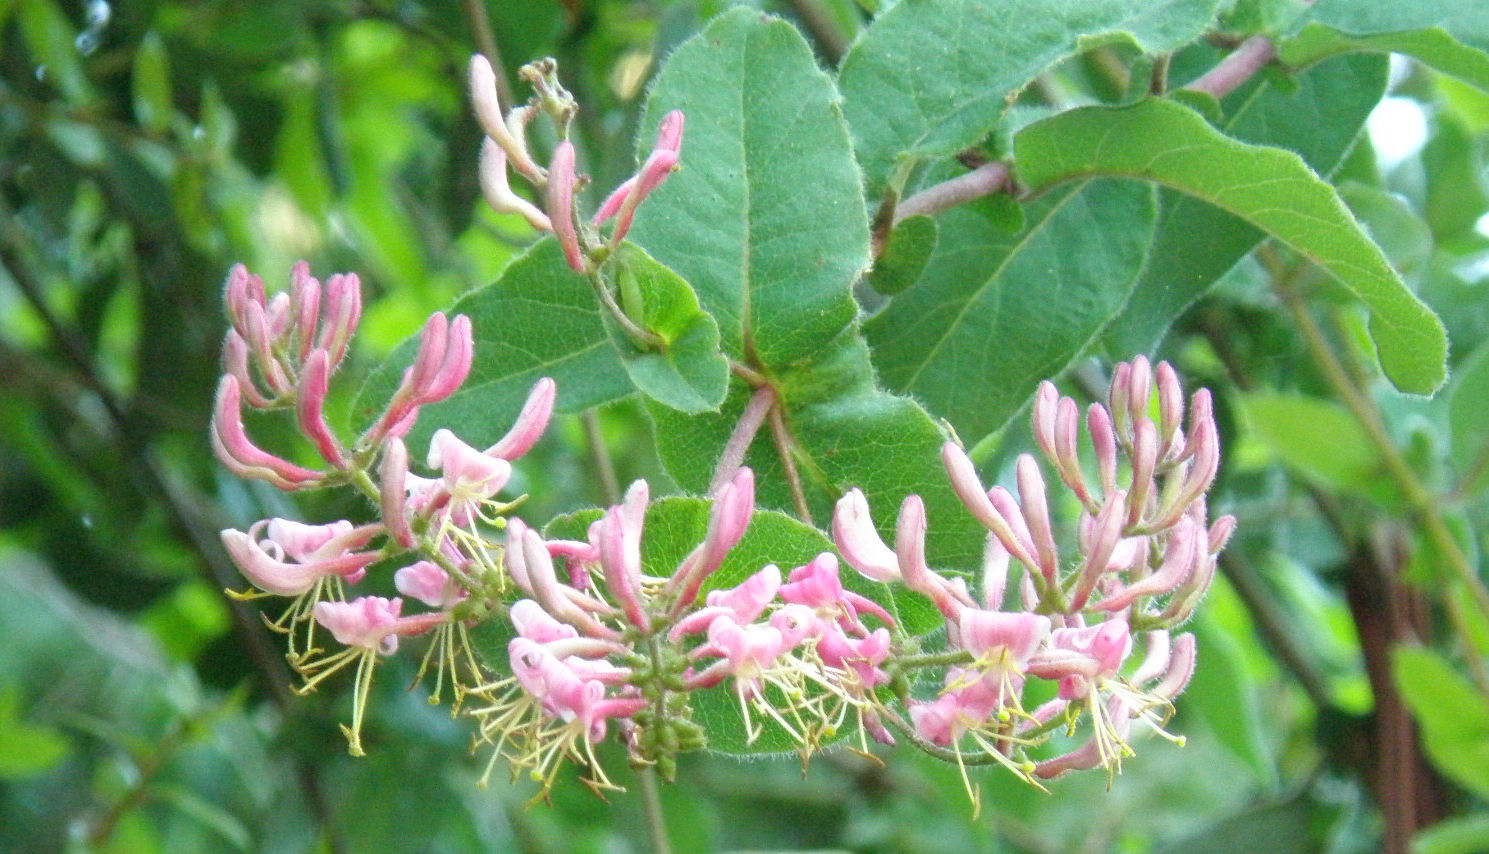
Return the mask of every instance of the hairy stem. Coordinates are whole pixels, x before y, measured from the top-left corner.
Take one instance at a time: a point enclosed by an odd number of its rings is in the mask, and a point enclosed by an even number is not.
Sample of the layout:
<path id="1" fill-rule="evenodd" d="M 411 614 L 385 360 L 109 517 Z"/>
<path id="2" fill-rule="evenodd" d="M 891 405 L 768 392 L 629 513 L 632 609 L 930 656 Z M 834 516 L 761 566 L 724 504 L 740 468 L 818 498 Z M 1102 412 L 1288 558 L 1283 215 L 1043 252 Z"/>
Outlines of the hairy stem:
<path id="1" fill-rule="evenodd" d="M 1276 57 L 1276 48 L 1271 39 L 1263 35 L 1256 35 L 1249 38 L 1208 72 L 1185 86 L 1185 89 L 1207 93 L 1217 98 L 1222 98 L 1240 86 Z"/>
<path id="2" fill-rule="evenodd" d="M 1001 161 L 994 161 L 985 164 L 965 174 L 930 187 L 900 202 L 894 214 L 896 222 L 915 215 L 929 215 L 1011 188 L 1009 166 Z"/>
<path id="3" fill-rule="evenodd" d="M 776 405 L 777 398 L 773 387 L 767 384 L 759 386 L 752 395 L 722 452 L 709 487 L 710 494 L 716 494 L 733 476 L 743 463 L 745 455 L 770 410 Z"/>

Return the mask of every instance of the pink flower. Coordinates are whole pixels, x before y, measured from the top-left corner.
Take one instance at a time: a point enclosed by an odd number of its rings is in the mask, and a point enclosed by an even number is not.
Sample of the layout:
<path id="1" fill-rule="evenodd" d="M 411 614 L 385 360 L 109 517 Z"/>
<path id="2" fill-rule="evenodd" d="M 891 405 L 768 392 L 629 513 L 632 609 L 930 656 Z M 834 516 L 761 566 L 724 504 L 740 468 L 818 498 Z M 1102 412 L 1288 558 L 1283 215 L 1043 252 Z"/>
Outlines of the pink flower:
<path id="1" fill-rule="evenodd" d="M 457 527 L 469 525 L 479 514 L 481 504 L 501 490 L 505 486 L 511 475 L 511 465 L 506 460 L 486 455 L 462 441 L 449 430 L 441 427 L 432 437 L 427 462 L 430 467 L 441 472 L 444 489 L 449 498 L 443 509 Z"/>
<path id="2" fill-rule="evenodd" d="M 345 602 L 324 601 L 316 604 L 313 611 L 315 619 L 330 631 L 337 641 L 347 646 L 377 651 L 385 655 L 391 654 L 397 650 L 402 601 L 399 597 L 390 600 L 382 597 L 368 596 Z"/>
<path id="3" fill-rule="evenodd" d="M 262 591 L 283 596 L 298 596 L 308 592 L 323 578 L 340 575 L 353 584 L 365 574 L 365 568 L 380 558 L 380 553 L 354 551 L 364 546 L 379 532 L 379 525 L 354 528 L 347 520 L 315 527 L 279 518 L 257 522 L 246 533 L 232 529 L 221 531 L 221 537 L 227 551 L 247 579 Z M 268 536 L 258 539 L 266 527 Z"/>
<path id="4" fill-rule="evenodd" d="M 433 562 L 425 560 L 399 569 L 395 574 L 395 586 L 401 594 L 414 598 L 433 608 L 446 610 L 466 598 L 467 594 L 451 578 L 448 573 Z"/>

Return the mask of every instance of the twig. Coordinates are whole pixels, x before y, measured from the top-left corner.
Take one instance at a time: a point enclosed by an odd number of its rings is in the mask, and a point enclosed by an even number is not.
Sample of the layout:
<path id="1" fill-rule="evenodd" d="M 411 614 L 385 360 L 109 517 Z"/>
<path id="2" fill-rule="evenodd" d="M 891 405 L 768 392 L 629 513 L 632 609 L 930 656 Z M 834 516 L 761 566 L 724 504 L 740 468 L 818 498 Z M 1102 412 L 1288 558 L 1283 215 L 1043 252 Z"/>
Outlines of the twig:
<path id="1" fill-rule="evenodd" d="M 787 0 L 788 4 L 807 29 L 813 41 L 829 64 L 835 66 L 839 63 L 847 48 L 847 39 L 826 11 L 813 0 Z"/>
<path id="2" fill-rule="evenodd" d="M 505 110 L 514 107 L 514 95 L 507 77 L 485 5 L 485 0 L 465 0 L 464 4 L 466 16 L 478 49 L 490 62 L 495 72 L 498 100 Z"/>
<path id="3" fill-rule="evenodd" d="M 776 404 L 777 398 L 774 388 L 767 384 L 759 386 L 754 392 L 722 451 L 709 487 L 709 493 L 714 496 L 730 480 L 743 463 L 746 454 L 767 414 Z"/>
<path id="4" fill-rule="evenodd" d="M 911 216 L 933 214 L 1010 188 L 1010 175 L 1008 165 L 1001 161 L 993 161 L 965 174 L 930 187 L 902 201 L 895 212 L 895 222 L 900 221 Z"/>
<path id="5" fill-rule="evenodd" d="M 1276 47 L 1270 38 L 1263 35 L 1255 35 L 1243 42 L 1239 47 L 1206 73 L 1183 88 L 1194 91 L 1204 92 L 1221 99 L 1248 80 L 1276 57 Z"/>

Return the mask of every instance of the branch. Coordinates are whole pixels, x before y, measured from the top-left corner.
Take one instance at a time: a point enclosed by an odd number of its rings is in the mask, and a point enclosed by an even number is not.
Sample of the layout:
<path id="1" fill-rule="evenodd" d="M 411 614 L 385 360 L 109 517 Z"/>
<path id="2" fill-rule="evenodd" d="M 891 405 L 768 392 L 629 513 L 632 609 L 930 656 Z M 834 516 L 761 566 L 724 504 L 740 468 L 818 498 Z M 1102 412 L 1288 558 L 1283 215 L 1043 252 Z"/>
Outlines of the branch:
<path id="1" fill-rule="evenodd" d="M 993 161 L 965 174 L 925 189 L 900 203 L 895 212 L 895 222 L 917 215 L 929 215 L 1011 188 L 1009 167 L 1005 162 Z"/>
<path id="2" fill-rule="evenodd" d="M 1249 38 L 1209 71 L 1183 88 L 1190 90 L 1208 93 L 1218 99 L 1227 95 L 1249 79 L 1276 57 L 1276 45 L 1265 35 L 1256 35 Z"/>

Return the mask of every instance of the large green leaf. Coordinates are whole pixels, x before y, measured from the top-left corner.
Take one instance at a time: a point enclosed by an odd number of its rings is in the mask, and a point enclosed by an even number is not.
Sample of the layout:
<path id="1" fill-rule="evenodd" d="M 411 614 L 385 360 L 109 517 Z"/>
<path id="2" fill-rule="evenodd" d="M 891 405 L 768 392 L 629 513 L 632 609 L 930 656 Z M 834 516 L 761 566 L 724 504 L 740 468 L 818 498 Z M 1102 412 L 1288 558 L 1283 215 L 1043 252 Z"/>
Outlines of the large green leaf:
<path id="1" fill-rule="evenodd" d="M 1148 262 L 1123 312 L 1110 324 L 1103 338 L 1106 350 L 1118 359 L 1154 350 L 1177 316 L 1263 240 L 1266 234 L 1240 218 L 1199 199 L 1167 188 L 1159 189 L 1159 220 Z M 1386 88 L 1388 63 L 1383 56 L 1351 55 L 1322 63 L 1289 80 L 1263 79 L 1226 100 L 1226 116 L 1220 127 L 1230 136 L 1250 143 L 1275 146 L 1296 152 L 1317 173 L 1328 176 L 1338 166 Z"/>
<path id="2" fill-rule="evenodd" d="M 917 284 L 894 299 L 865 325 L 875 364 L 889 390 L 913 395 L 938 415 L 951 421 L 969 445 L 1002 426 L 1022 407 L 1040 381 L 1061 373 L 1083 352 L 1121 308 L 1146 260 L 1155 214 L 1152 188 L 1130 182 L 1101 180 L 1061 188 L 1027 207 L 1025 228 L 1010 235 L 972 205 L 941 214 L 938 248 Z"/>
<path id="3" fill-rule="evenodd" d="M 1021 178 L 1034 188 L 1043 189 L 1065 180 L 1096 175 L 1122 175 L 1154 181 L 1196 196 L 1243 219 L 1299 251 L 1331 273 L 1371 309 L 1371 332 L 1386 376 L 1402 391 L 1429 395 L 1445 381 L 1447 340 L 1442 324 L 1430 310 L 1409 291 L 1331 188 L 1294 153 L 1239 142 L 1217 131 L 1199 114 L 1172 101 L 1149 100 L 1121 108 L 1093 107 L 1073 110 L 1025 128 L 1015 139 Z"/>
<path id="4" fill-rule="evenodd" d="M 1481 797 L 1489 797 L 1489 706 L 1484 697 L 1439 654 L 1426 648 L 1403 646 L 1395 648 L 1393 655 L 1393 672 L 1396 683 L 1421 732 L 1426 753 L 1436 767 L 1455 782 Z"/>
<path id="5" fill-rule="evenodd" d="M 445 401 L 425 407 L 409 440 L 410 448 L 422 448 L 435 429 L 448 426 L 473 446 L 488 444 L 499 438 L 511 424 L 500 415 L 515 415 L 532 384 L 542 377 L 552 377 L 558 384 L 557 407 L 562 411 L 577 411 L 628 395 L 634 390 L 606 328 L 590 284 L 566 265 L 557 242 L 546 238 L 513 261 L 493 284 L 468 293 L 452 306 L 449 314 L 465 314 L 471 317 L 475 343 L 472 370 L 462 389 Z M 417 336 L 404 343 L 366 381 L 353 408 L 354 424 L 368 424 L 386 403 L 412 359 L 418 343 Z"/>
<path id="6" fill-rule="evenodd" d="M 639 212 L 630 238 L 693 285 L 703 306 L 718 322 L 725 351 L 771 370 L 809 360 L 851 322 L 857 310 L 847 286 L 869 263 L 868 227 L 859 180 L 833 83 L 815 64 L 809 47 L 791 24 L 742 7 L 719 16 L 699 35 L 679 47 L 659 74 L 647 105 L 645 126 L 654 128 L 669 110 L 683 109 L 687 123 L 681 170 L 654 192 Z"/>
<path id="7" fill-rule="evenodd" d="M 1288 64 L 1300 66 L 1349 50 L 1405 53 L 1443 72 L 1489 91 L 1489 19 L 1480 0 L 1445 0 L 1429 3 L 1404 3 L 1385 0 L 1329 0 L 1317 4 L 1306 27 L 1279 44 L 1279 57 Z"/>
<path id="8" fill-rule="evenodd" d="M 959 508 L 942 471 L 938 451 L 943 435 L 929 416 L 911 401 L 879 392 L 857 322 L 851 285 L 868 263 L 868 228 L 861 187 L 832 81 L 816 67 L 806 44 L 789 24 L 751 10 L 735 9 L 717 18 L 699 36 L 680 46 L 660 73 L 647 106 L 644 126 L 655 127 L 666 112 L 681 108 L 688 117 L 681 169 L 648 199 L 630 236 L 693 285 L 703 306 L 719 323 L 724 350 L 762 372 L 776 389 L 815 522 L 824 526 L 833 501 L 849 487 L 864 488 L 881 523 L 892 519 L 901 500 L 911 492 L 924 496 L 931 516 L 930 559 L 943 567 L 971 568 L 980 556 L 982 532 Z M 718 458 L 750 394 L 737 380 L 719 413 L 688 416 L 652 405 L 660 457 L 680 486 L 705 492 Z M 761 505 L 785 510 L 793 505 L 778 455 L 764 430 L 746 458 L 757 473 Z"/>
<path id="9" fill-rule="evenodd" d="M 1152 53 L 1168 52 L 1200 36 L 1213 22 L 1219 2 L 1212 0 L 1021 0 L 993 3 L 982 0 L 902 0 L 884 13 L 866 30 L 843 60 L 839 79 L 856 149 L 868 179 L 870 195 L 877 197 L 900 157 L 918 158 L 950 154 L 978 142 L 995 124 L 1012 98 L 1043 70 L 1079 51 L 1109 40 L 1127 40 Z"/>
<path id="10" fill-rule="evenodd" d="M 634 342 L 616 323 L 607 322 L 624 367 L 639 391 L 665 405 L 689 413 L 716 410 L 726 394 L 729 366 L 719 349 L 719 330 L 713 319 L 699 307 L 697 297 L 686 281 L 632 244 L 624 244 L 611 261 L 623 303 L 641 303 L 625 309 L 647 330 L 661 338 L 662 344 L 655 348 Z"/>

